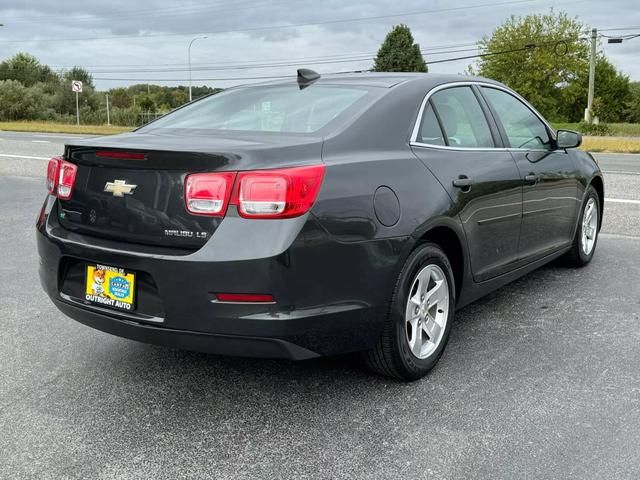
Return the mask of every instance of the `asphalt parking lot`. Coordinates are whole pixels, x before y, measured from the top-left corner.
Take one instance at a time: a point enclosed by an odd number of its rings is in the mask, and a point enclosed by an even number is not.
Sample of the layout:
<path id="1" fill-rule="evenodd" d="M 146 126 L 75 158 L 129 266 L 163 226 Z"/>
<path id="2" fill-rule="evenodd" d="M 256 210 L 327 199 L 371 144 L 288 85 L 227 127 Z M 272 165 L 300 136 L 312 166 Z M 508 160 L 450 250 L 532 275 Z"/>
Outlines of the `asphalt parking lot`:
<path id="1" fill-rule="evenodd" d="M 458 312 L 449 346 L 437 368 L 424 380 L 406 385 L 370 374 L 351 356 L 298 363 L 219 357 L 141 344 L 95 331 L 70 320 L 53 308 L 38 282 L 34 222 L 44 196 L 43 172 L 47 157 L 60 153 L 66 137 L 0 133 L 0 478 L 201 479 L 370 479 L 467 478 L 632 479 L 640 477 L 640 155 L 598 155 L 606 183 L 605 222 L 593 263 L 579 271 L 556 264 L 547 266 Z"/>

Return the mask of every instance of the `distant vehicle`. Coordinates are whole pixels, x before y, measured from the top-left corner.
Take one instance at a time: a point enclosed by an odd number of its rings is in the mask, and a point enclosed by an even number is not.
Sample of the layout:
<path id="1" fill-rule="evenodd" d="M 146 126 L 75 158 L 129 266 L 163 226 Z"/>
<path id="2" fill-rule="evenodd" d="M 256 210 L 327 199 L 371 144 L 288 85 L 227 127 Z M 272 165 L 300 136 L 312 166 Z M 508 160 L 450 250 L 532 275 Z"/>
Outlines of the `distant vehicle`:
<path id="1" fill-rule="evenodd" d="M 64 157 L 52 159 L 48 166 L 48 195 L 37 223 L 41 281 L 47 293 L 61 312 L 93 328 L 136 340 L 219 354 L 298 359 L 360 351 L 374 371 L 404 380 L 420 379 L 437 363 L 449 339 L 455 310 L 558 257 L 582 267 L 593 258 L 602 218 L 604 189 L 602 174 L 591 154 L 574 149 L 582 143 L 579 133 L 553 130 L 537 111 L 507 87 L 487 79 L 434 74 L 368 73 L 320 77 L 312 71 L 299 71 L 297 80 L 236 87 L 194 102 L 133 132 L 116 136 L 76 140 L 65 146 Z"/>

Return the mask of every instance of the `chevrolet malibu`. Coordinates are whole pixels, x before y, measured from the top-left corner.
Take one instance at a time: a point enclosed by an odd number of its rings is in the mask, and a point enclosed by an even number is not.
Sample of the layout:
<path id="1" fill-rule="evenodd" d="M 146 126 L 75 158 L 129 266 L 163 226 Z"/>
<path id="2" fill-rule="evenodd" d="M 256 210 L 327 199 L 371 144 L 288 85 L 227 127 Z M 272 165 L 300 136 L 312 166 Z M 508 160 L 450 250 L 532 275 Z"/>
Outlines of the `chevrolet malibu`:
<path id="1" fill-rule="evenodd" d="M 561 256 L 574 267 L 588 264 L 593 257 L 602 220 L 604 189 L 602 175 L 591 154 L 578 150 L 580 134 L 554 130 L 532 106 L 504 85 L 482 78 L 427 74 L 377 73 L 324 76 L 301 69 L 293 80 L 232 88 L 191 103 L 131 133 L 116 136 L 75 140 L 47 164 L 47 196 L 37 222 L 41 283 L 56 307 L 70 317 L 93 328 L 135 340 L 217 354 L 299 359 L 361 351 L 368 365 L 378 373 L 406 380 L 421 378 L 438 362 L 449 339 L 455 310 Z"/>

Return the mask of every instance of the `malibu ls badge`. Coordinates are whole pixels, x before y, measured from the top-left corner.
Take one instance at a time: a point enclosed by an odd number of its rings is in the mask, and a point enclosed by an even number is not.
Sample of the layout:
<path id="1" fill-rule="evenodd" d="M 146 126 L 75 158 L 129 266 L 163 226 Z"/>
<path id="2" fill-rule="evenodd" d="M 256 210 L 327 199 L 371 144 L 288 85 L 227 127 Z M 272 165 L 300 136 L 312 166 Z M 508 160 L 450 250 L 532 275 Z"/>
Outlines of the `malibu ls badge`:
<path id="1" fill-rule="evenodd" d="M 122 197 L 126 194 L 128 195 L 132 195 L 137 185 L 127 184 L 125 180 L 115 180 L 112 182 L 108 182 L 105 184 L 104 191 L 110 193 L 112 193 L 114 197 Z"/>

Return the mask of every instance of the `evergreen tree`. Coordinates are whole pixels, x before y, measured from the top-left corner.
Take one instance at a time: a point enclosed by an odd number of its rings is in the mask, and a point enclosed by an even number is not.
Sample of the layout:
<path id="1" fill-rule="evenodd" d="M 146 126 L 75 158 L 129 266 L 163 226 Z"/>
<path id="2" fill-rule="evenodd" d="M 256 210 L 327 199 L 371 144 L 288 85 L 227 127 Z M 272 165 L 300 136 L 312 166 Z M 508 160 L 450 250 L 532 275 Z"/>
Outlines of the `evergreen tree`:
<path id="1" fill-rule="evenodd" d="M 408 26 L 400 24 L 396 26 L 388 33 L 377 54 L 374 65 L 374 71 L 381 72 L 428 72 L 427 66 L 420 50 L 420 46 L 415 42 L 412 34 Z"/>

